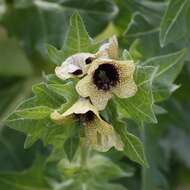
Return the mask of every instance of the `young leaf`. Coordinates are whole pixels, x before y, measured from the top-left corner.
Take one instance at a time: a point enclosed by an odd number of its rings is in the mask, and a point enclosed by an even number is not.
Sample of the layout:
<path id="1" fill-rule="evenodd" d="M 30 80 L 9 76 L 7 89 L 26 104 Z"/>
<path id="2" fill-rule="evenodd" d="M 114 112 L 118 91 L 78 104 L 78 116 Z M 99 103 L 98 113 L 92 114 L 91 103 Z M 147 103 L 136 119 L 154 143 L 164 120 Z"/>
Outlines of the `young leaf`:
<path id="1" fill-rule="evenodd" d="M 65 58 L 74 54 L 84 52 L 93 52 L 93 49 L 97 46 L 93 47 L 92 40 L 90 38 L 83 22 L 82 19 L 79 14 L 75 12 L 71 17 L 70 22 L 69 30 L 66 37 L 62 50 Z"/>
<path id="2" fill-rule="evenodd" d="M 55 47 L 51 45 L 48 44 L 46 45 L 47 49 L 47 53 L 49 58 L 53 63 L 57 65 L 61 65 L 63 61 L 63 57 L 62 59 L 63 56 L 63 52 L 62 54 L 61 50 L 59 50 Z"/>
<path id="3" fill-rule="evenodd" d="M 135 80 L 138 87 L 137 93 L 132 97 L 127 99 L 122 99 L 115 97 L 115 103 L 116 103 L 118 107 L 118 111 L 122 117 L 129 117 L 138 123 L 143 122 L 151 122 L 156 123 L 157 121 L 154 113 L 153 108 L 154 101 L 152 91 L 152 83 L 155 75 L 156 69 L 155 67 L 149 66 L 140 67 L 142 66 L 138 67 L 137 67 L 135 75 Z"/>
<path id="4" fill-rule="evenodd" d="M 188 6 L 190 5 L 190 1 L 188 0 L 170 0 L 170 2 L 163 18 L 161 23 L 160 36 L 160 43 L 162 47 L 170 43 L 175 42 L 181 38 L 185 37 L 187 34 L 186 15 Z"/>
<path id="5" fill-rule="evenodd" d="M 127 49 L 124 49 L 122 53 L 122 58 L 125 60 L 133 60 L 132 55 L 131 57 L 130 51 L 129 53 Z"/>

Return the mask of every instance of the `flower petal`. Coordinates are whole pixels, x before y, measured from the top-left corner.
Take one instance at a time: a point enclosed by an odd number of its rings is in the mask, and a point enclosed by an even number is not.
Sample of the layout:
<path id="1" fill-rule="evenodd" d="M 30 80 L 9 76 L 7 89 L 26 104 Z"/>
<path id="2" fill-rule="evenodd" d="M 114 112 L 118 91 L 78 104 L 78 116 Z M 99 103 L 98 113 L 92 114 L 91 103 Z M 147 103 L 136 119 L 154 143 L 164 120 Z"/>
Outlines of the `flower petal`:
<path id="1" fill-rule="evenodd" d="M 89 112 L 87 111 L 91 111 L 99 118 L 100 118 L 99 114 L 95 106 L 92 105 L 88 99 L 80 98 L 77 102 L 70 107 L 67 111 L 62 114 L 61 114 L 56 110 L 52 113 L 51 114 L 51 119 L 58 122 L 62 123 L 66 120 L 68 119 L 66 118 L 70 118 L 71 115 L 75 113 L 76 114 L 83 114 Z"/>
<path id="2" fill-rule="evenodd" d="M 80 96 L 84 97 L 88 97 L 89 95 L 89 91 L 91 84 L 92 86 L 91 80 L 91 76 L 87 75 L 87 76 L 83 78 L 77 83 L 76 88 L 77 91 Z"/>
<path id="3" fill-rule="evenodd" d="M 60 66 L 59 66 L 55 68 L 55 73 L 57 77 L 63 80 L 65 80 L 69 78 L 72 78 L 74 76 L 71 74 L 69 74 L 68 69 L 68 67 L 64 66 L 66 67 Z"/>
<path id="4" fill-rule="evenodd" d="M 92 76 L 90 75 L 88 75 L 82 79 L 77 83 L 76 88 L 77 91 L 80 96 L 85 97 L 89 97 L 93 105 L 99 110 L 104 110 L 108 102 L 111 98 L 112 96 L 110 92 L 106 92 L 102 90 L 98 90 L 96 86 L 92 83 Z"/>
<path id="5" fill-rule="evenodd" d="M 86 137 L 85 140 L 87 145 L 92 147 L 92 148 L 102 152 L 106 152 L 107 151 L 111 148 L 114 147 L 118 150 L 123 150 L 123 144 L 118 134 L 116 134 L 116 133 L 111 125 L 101 119 L 96 119 L 95 122 L 91 123 L 87 126 L 85 128 L 85 133 Z"/>
<path id="6" fill-rule="evenodd" d="M 92 105 L 88 99 L 80 98 L 74 105 L 61 115 L 64 117 L 66 117 L 74 113 L 77 114 L 83 114 L 89 112 L 87 111 L 92 111 L 98 118 L 99 116 L 98 112 L 96 108 L 96 107 Z"/>
<path id="7" fill-rule="evenodd" d="M 96 57 L 99 58 L 107 58 L 116 59 L 118 56 L 118 42 L 116 36 L 114 36 L 108 40 L 110 41 L 109 42 L 105 43 L 100 47 L 98 52 L 96 53 Z"/>
<path id="8" fill-rule="evenodd" d="M 132 96 L 135 95 L 136 91 L 137 91 L 137 87 L 133 78 L 133 76 L 135 69 L 135 63 L 134 65 L 133 61 L 117 61 L 118 66 L 120 74 L 120 81 L 118 85 L 113 89 L 113 93 L 117 95 L 118 97 L 123 98 L 127 98 Z"/>
<path id="9" fill-rule="evenodd" d="M 110 38 L 109 43 L 110 45 L 108 51 L 109 58 L 113 59 L 117 59 L 118 55 L 118 42 L 116 36 L 112 36 L 114 37 Z"/>
<path id="10" fill-rule="evenodd" d="M 96 89 L 96 87 L 90 90 L 90 94 L 89 96 L 91 101 L 93 105 L 97 107 L 98 110 L 104 110 L 108 102 L 112 97 L 112 96 L 111 92 L 107 91 L 109 92 L 104 92 L 104 91 Z"/>
<path id="11" fill-rule="evenodd" d="M 73 77 L 82 77 L 85 73 L 86 75 L 89 65 L 86 65 L 86 61 L 89 57 L 93 59 L 95 59 L 95 55 L 90 53 L 78 53 L 69 57 L 64 61 L 60 67 L 56 67 L 55 72 L 58 77 L 63 80 Z M 79 72 L 76 71 L 81 71 Z M 76 75 L 75 72 L 77 73 Z"/>
<path id="12" fill-rule="evenodd" d="M 50 118 L 58 124 L 59 124 L 59 125 L 67 122 L 68 121 L 72 121 L 72 117 L 71 116 L 67 117 L 65 117 L 56 110 L 52 113 L 51 112 Z"/>

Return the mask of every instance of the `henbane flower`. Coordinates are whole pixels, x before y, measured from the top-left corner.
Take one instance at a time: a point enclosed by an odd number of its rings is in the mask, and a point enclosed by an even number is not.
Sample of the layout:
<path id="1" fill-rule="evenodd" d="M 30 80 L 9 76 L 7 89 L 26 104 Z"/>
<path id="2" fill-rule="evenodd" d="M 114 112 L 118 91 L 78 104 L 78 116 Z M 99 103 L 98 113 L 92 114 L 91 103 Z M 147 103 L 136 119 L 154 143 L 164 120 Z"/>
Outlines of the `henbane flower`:
<path id="1" fill-rule="evenodd" d="M 70 78 L 77 77 L 81 77 L 85 75 L 86 74 L 90 64 L 96 59 L 99 58 L 113 58 L 113 59 L 117 58 L 118 52 L 118 44 L 117 39 L 114 35 L 114 37 L 110 38 L 109 42 L 104 44 L 99 48 L 98 52 L 94 54 L 90 53 L 77 53 L 69 57 L 63 62 L 61 66 L 56 67 L 55 72 L 57 77 L 58 77 L 63 80 Z"/>
<path id="2" fill-rule="evenodd" d="M 108 59 L 96 59 L 91 65 L 88 71 L 88 75 L 83 78 L 77 83 L 76 88 L 76 89 L 80 96 L 85 97 L 89 97 L 93 105 L 97 107 L 99 111 L 100 110 L 104 110 L 110 98 L 111 99 L 113 95 L 114 94 L 121 98 L 127 98 L 132 96 L 136 93 L 137 89 L 137 87 L 134 81 L 133 76 L 135 69 L 135 65 L 133 61 L 119 61 Z"/>
<path id="3" fill-rule="evenodd" d="M 51 115 L 51 119 L 60 124 L 64 124 L 65 121 L 69 119 L 78 122 L 84 126 L 84 131 L 85 135 L 84 140 L 85 145 L 89 146 L 96 150 L 104 152 L 109 150 L 111 147 L 115 147 L 118 150 L 123 150 L 123 144 L 121 140 L 119 135 L 117 134 L 112 126 L 103 120 L 100 116 L 96 107 L 91 104 L 88 99 L 79 99 L 74 105 L 65 112 L 61 114 L 56 111 L 54 111 Z"/>
<path id="4" fill-rule="evenodd" d="M 87 72 L 88 64 L 89 64 L 95 59 L 95 55 L 90 53 L 78 53 L 69 57 L 63 62 L 61 66 L 56 67 L 55 72 L 57 77 L 58 77 L 63 80 L 74 77 L 82 77 Z"/>

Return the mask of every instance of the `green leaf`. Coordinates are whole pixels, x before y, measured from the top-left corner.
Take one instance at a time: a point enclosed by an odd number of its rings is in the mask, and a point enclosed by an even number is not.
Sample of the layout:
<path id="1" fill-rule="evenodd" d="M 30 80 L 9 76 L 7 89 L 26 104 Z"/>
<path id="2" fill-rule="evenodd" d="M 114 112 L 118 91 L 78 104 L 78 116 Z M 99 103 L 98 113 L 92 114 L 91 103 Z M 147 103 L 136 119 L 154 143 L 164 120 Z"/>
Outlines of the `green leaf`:
<path id="1" fill-rule="evenodd" d="M 160 54 L 159 34 L 159 27 L 150 22 L 149 18 L 150 16 L 148 18 L 144 15 L 140 13 L 136 12 L 138 13 L 134 13 L 132 20 L 128 26 L 127 30 L 125 34 L 126 38 L 129 40 L 130 44 L 130 46 L 129 51 L 133 58 L 133 59 L 138 61 L 141 60 L 145 60 L 150 57 Z"/>
<path id="2" fill-rule="evenodd" d="M 122 58 L 125 60 L 133 60 L 132 56 L 131 55 L 128 51 L 127 49 L 124 49 L 122 53 Z"/>
<path id="3" fill-rule="evenodd" d="M 85 24 L 86 22 L 87 29 L 93 37 L 94 36 L 98 34 L 106 27 L 109 22 L 110 21 L 114 19 L 118 12 L 118 8 L 114 2 L 115 1 L 105 0 L 93 0 L 89 1 L 77 0 L 68 0 L 64 1 L 61 1 L 60 4 L 64 9 L 67 9 L 67 7 L 69 11 L 78 11 L 84 20 Z"/>
<path id="4" fill-rule="evenodd" d="M 127 126 L 125 126 L 123 121 L 121 119 L 123 118 L 120 118 L 120 114 L 118 111 L 118 106 L 116 102 L 114 101 L 113 101 L 107 106 L 106 111 L 109 117 L 108 119 L 112 124 L 117 132 L 120 136 L 124 144 L 124 152 L 129 159 L 142 165 L 143 166 L 148 167 L 148 165 L 144 151 L 144 148 L 142 142 L 139 140 L 140 139 L 127 131 Z"/>
<path id="5" fill-rule="evenodd" d="M 148 167 L 148 165 L 147 161 L 145 157 L 144 148 L 142 143 L 139 138 L 130 133 L 126 132 L 123 131 L 122 136 L 124 138 L 122 138 L 125 144 L 124 151 L 127 156 L 132 160 L 137 162 L 146 167 Z"/>
<path id="6" fill-rule="evenodd" d="M 19 116 L 24 118 L 25 119 L 33 119 L 37 120 L 42 119 L 48 117 L 53 110 L 53 109 L 48 108 L 50 107 L 42 106 L 38 106 L 36 107 L 28 108 L 20 110 L 16 110 L 15 114 Z"/>
<path id="7" fill-rule="evenodd" d="M 85 190 L 83 189 L 92 190 L 98 190 L 96 189 L 101 190 L 127 190 L 123 185 L 111 183 L 101 182 L 96 183 L 98 182 L 94 180 L 90 180 L 92 181 L 86 183 L 84 182 L 77 183 L 77 182 L 75 183 L 68 180 L 69 181 L 63 182 L 65 183 L 56 184 L 58 188 L 59 187 L 64 187 L 64 189 L 62 188 L 61 190 Z"/>
<path id="8" fill-rule="evenodd" d="M 70 20 L 70 24 L 68 33 L 65 40 L 62 50 L 64 54 L 64 57 L 67 57 L 77 53 L 86 52 L 92 52 L 93 48 L 92 39 L 90 39 L 90 38 L 82 20 L 82 19 L 78 13 L 74 13 L 76 14 L 73 14 Z"/>
<path id="9" fill-rule="evenodd" d="M 36 148 L 36 146 L 32 148 L 26 152 L 23 148 L 24 139 L 24 135 L 18 132 L 7 127 L 3 127 L 1 124 L 0 135 L 0 173 L 8 171 L 21 170 L 23 170 L 27 168 L 33 163 L 33 160 L 35 156 L 37 146 Z"/>
<path id="10" fill-rule="evenodd" d="M 117 5 L 119 9 L 119 11 L 115 19 L 114 20 L 114 25 L 115 25 L 117 30 L 119 31 L 119 34 L 123 34 L 130 21 L 131 17 L 131 11 L 129 9 L 130 7 L 128 6 L 128 2 L 126 1 L 115 0 L 115 2 Z"/>
<path id="11" fill-rule="evenodd" d="M 169 184 L 167 180 L 168 168 L 169 170 L 168 163 L 169 165 L 168 160 L 169 162 L 168 156 L 158 142 L 162 137 L 159 138 L 159 134 L 161 133 L 161 130 L 159 130 L 155 131 L 155 127 L 154 125 L 150 126 L 148 125 L 144 127 L 144 132 L 143 136 L 145 149 L 149 165 L 149 168 L 142 168 L 143 179 L 142 184 L 142 190 L 148 190 L 159 189 L 168 190 L 169 188 Z M 164 136 L 166 135 L 164 132 Z M 157 126 L 160 127 L 162 126 Z"/>
<path id="12" fill-rule="evenodd" d="M 75 91 L 75 88 L 72 81 L 65 82 L 65 84 L 58 80 L 52 84 L 49 80 L 48 84 L 44 83 L 39 84 L 34 86 L 33 89 L 35 96 L 26 101 L 18 107 L 16 111 L 8 118 L 7 123 L 10 127 L 14 129 L 22 132 L 26 134 L 27 136 L 25 144 L 26 149 L 39 139 L 41 139 L 45 145 L 51 144 L 57 149 L 63 149 L 64 141 L 69 137 L 71 128 L 67 123 L 64 127 L 61 125 L 57 125 L 50 119 L 50 115 L 54 109 L 60 109 L 63 111 L 67 109 L 67 107 L 61 106 L 65 104 L 72 105 L 79 98 Z M 48 87 L 51 86 L 51 88 Z"/>
<path id="13" fill-rule="evenodd" d="M 150 66 L 158 66 L 158 69 L 156 74 L 155 77 L 153 85 L 153 89 L 155 100 L 156 101 L 161 101 L 169 97 L 169 95 L 179 87 L 173 84 L 173 83 L 181 71 L 183 67 L 185 61 L 187 50 L 185 49 L 183 49 L 177 52 L 161 56 L 151 58 L 146 61 L 147 62 L 142 63 L 143 65 Z"/>
<path id="14" fill-rule="evenodd" d="M 133 16 L 129 25 L 128 26 L 127 30 L 126 30 L 125 34 L 127 38 L 135 38 L 135 39 L 140 37 L 144 35 L 148 35 L 150 32 L 150 34 L 156 31 L 157 30 L 159 29 L 157 28 L 156 28 L 150 23 L 149 22 L 147 18 L 145 16 L 138 12 L 135 12 L 133 15 Z"/>
<path id="15" fill-rule="evenodd" d="M 121 117 L 126 118 L 124 117 L 130 118 L 137 122 L 137 123 L 146 122 L 151 122 L 156 123 L 157 121 L 154 112 L 153 107 L 154 101 L 152 91 L 152 83 L 155 76 L 156 70 L 156 68 L 151 66 L 144 66 L 142 67 L 138 65 L 135 74 L 135 79 L 138 89 L 136 94 L 132 97 L 126 99 L 122 99 L 115 97 L 115 103 L 116 103 L 118 107 L 118 111 L 121 116 Z"/>
<path id="16" fill-rule="evenodd" d="M 62 56 L 63 53 L 55 47 L 51 45 L 48 44 L 46 45 L 47 49 L 47 53 L 49 58 L 53 63 L 57 65 L 61 65 L 63 60 L 63 54 Z"/>
<path id="17" fill-rule="evenodd" d="M 188 31 L 187 29 L 186 20 L 187 9 L 190 4 L 189 0 L 182 0 L 184 1 L 178 0 L 170 0 L 170 2 L 163 18 L 161 23 L 160 36 L 160 43 L 162 47 L 170 43 L 175 42 L 180 39 L 186 36 Z"/>
<path id="18" fill-rule="evenodd" d="M 32 68 L 29 61 L 26 56 L 24 52 L 20 47 L 18 41 L 17 41 L 13 39 L 3 39 L 5 40 L 0 40 L 0 76 L 19 76 L 21 77 L 30 76 L 33 72 Z"/>
<path id="19" fill-rule="evenodd" d="M 68 137 L 64 144 L 64 150 L 69 160 L 72 161 L 73 158 L 78 148 L 80 140 L 80 135 L 79 137 L 80 132 L 80 128 L 78 127 L 81 127 L 75 124 L 73 124 L 73 126 L 68 126 L 71 128 L 71 127 L 74 129 L 71 129 L 71 131 L 72 135 L 71 133 L 69 139 Z"/>
<path id="20" fill-rule="evenodd" d="M 79 144 L 79 136 L 78 138 L 76 137 L 71 137 L 69 138 L 65 141 L 64 148 L 65 151 L 67 156 L 70 161 L 72 160 L 75 154 Z"/>
<path id="21" fill-rule="evenodd" d="M 110 159 L 104 156 L 98 155 L 99 154 L 95 155 L 91 158 L 89 158 L 88 164 L 90 169 L 94 176 L 101 179 L 101 176 L 104 176 L 104 179 L 107 180 L 113 180 L 117 178 L 128 177 L 132 176 L 133 174 L 133 172 L 126 171 L 117 164 L 115 163 Z"/>
<path id="22" fill-rule="evenodd" d="M 76 93 L 75 87 L 73 82 L 69 82 L 63 85 L 64 84 L 50 84 L 49 83 L 48 88 L 52 90 L 52 92 L 53 92 L 65 98 L 66 102 L 61 106 L 61 110 L 59 111 L 63 112 L 67 110 L 65 109 L 68 109 L 73 103 L 75 99 L 75 102 L 78 98 L 77 91 Z"/>
<path id="23" fill-rule="evenodd" d="M 0 173 L 0 187 L 5 190 L 27 190 L 31 189 L 42 190 L 49 190 L 51 189 L 45 180 L 43 169 L 43 162 L 39 160 L 37 160 L 31 168 L 25 171 L 21 172 L 14 172 Z"/>
<path id="24" fill-rule="evenodd" d="M 65 39 L 68 30 L 69 24 L 69 18 L 75 11 L 79 11 L 84 20 L 91 35 L 94 36 L 101 32 L 114 17 L 117 13 L 118 9 L 114 2 L 109 0 L 95 0 L 89 1 L 77 0 L 55 1 L 33 1 L 28 2 L 22 1 L 15 1 L 13 6 L 8 8 L 3 11 L 0 23 L 3 25 L 8 32 L 9 36 L 18 38 L 22 44 L 28 55 L 36 66 L 38 70 L 40 64 L 43 68 L 44 59 L 46 52 L 46 48 L 44 44 L 51 44 L 57 47 L 57 48 L 61 48 Z"/>
<path id="25" fill-rule="evenodd" d="M 87 154 L 86 165 L 82 162 L 81 163 L 81 158 L 79 154 L 70 162 L 69 163 L 67 159 L 63 159 L 59 162 L 58 167 L 60 172 L 66 177 L 72 178 L 71 179 L 75 178 L 78 179 L 71 182 L 72 183 L 65 184 L 64 189 L 72 190 L 75 189 L 81 190 L 84 188 L 95 190 L 98 189 L 106 190 L 104 189 L 116 189 L 127 190 L 122 186 L 118 184 L 110 183 L 108 182 L 111 180 L 118 179 L 124 177 L 128 177 L 134 174 L 127 171 L 124 171 L 124 169 L 107 157 L 97 153 L 95 154 Z M 101 177 L 104 176 L 103 178 Z"/>

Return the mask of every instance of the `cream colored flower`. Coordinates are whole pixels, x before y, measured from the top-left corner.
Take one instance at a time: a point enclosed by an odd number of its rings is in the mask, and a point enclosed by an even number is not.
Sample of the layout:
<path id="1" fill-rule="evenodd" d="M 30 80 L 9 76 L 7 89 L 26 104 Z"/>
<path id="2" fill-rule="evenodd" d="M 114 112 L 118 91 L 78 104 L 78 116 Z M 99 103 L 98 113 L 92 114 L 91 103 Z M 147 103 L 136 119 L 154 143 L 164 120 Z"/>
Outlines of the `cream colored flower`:
<path id="1" fill-rule="evenodd" d="M 55 70 L 56 76 L 63 80 L 74 77 L 81 77 L 85 74 L 86 74 L 88 66 L 95 58 L 95 55 L 90 53 L 78 53 L 69 57 L 63 62 L 61 66 L 56 67 Z"/>
<path id="2" fill-rule="evenodd" d="M 115 131 L 113 127 L 102 119 L 99 115 L 98 111 L 95 106 L 94 106 L 90 103 L 88 99 L 79 99 L 72 107 L 62 114 L 60 114 L 56 111 L 54 111 L 51 115 L 51 119 L 60 124 L 65 122 L 66 120 L 71 119 L 77 122 L 80 122 L 84 127 L 85 136 L 84 141 L 85 141 L 85 145 L 89 146 L 96 150 L 103 152 L 107 151 L 111 148 L 114 147 L 118 150 L 123 150 L 123 144 L 120 138 L 120 137 Z"/>
<path id="3" fill-rule="evenodd" d="M 96 54 L 88 53 L 78 53 L 71 56 L 66 59 L 62 64 L 62 65 L 55 68 L 55 72 L 57 77 L 63 80 L 70 78 L 77 77 L 81 77 L 85 75 L 90 65 L 93 61 L 94 60 L 98 58 L 109 58 L 116 59 L 118 55 L 118 44 L 117 39 L 114 35 L 114 37 L 110 38 L 109 42 L 104 44 L 100 47 L 98 52 Z"/>
<path id="4" fill-rule="evenodd" d="M 114 36 L 108 40 L 110 41 L 104 44 L 100 47 L 98 52 L 96 54 L 97 58 L 104 58 L 117 59 L 118 57 L 118 42 L 116 36 Z"/>
<path id="5" fill-rule="evenodd" d="M 89 97 L 93 105 L 97 107 L 99 111 L 100 110 L 104 110 L 110 98 L 111 99 L 113 95 L 114 94 L 121 98 L 127 98 L 132 96 L 136 93 L 137 89 L 137 87 L 133 79 L 133 75 L 135 70 L 135 66 L 133 61 L 119 61 L 108 59 L 96 59 L 91 65 L 88 71 L 88 75 L 83 78 L 77 83 L 76 88 L 76 89 L 80 96 L 85 97 Z"/>

